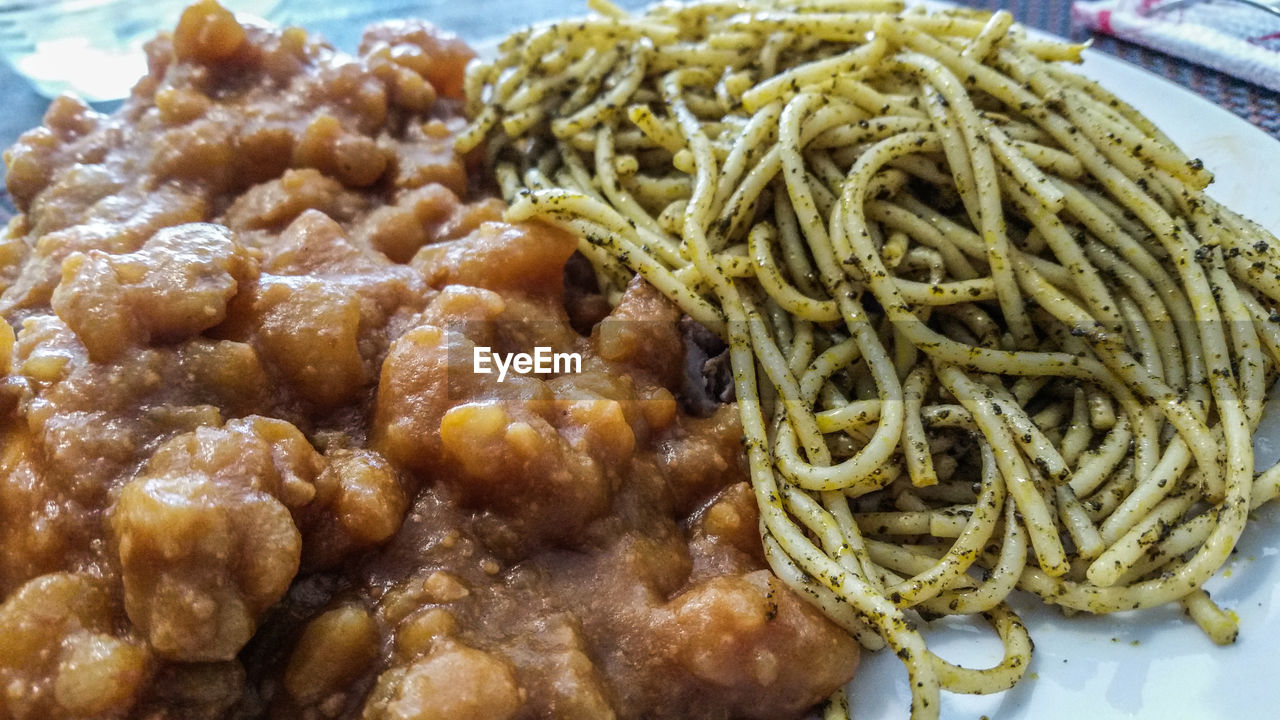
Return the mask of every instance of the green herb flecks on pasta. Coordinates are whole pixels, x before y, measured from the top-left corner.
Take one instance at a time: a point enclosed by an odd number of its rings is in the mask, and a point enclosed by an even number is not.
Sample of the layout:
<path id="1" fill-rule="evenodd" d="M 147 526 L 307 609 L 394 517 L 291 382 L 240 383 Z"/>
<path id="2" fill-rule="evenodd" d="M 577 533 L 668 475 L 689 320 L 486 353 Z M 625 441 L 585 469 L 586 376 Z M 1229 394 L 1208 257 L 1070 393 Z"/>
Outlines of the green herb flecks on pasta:
<path id="1" fill-rule="evenodd" d="M 512 219 L 542 218 L 577 232 L 605 293 L 615 300 L 635 273 L 728 342 L 766 556 L 778 576 L 871 648 L 890 646 L 908 667 L 914 718 L 937 717 L 940 690 L 983 694 L 1010 688 L 1025 672 L 1032 647 L 1027 631 L 1004 600 L 1017 587 L 1070 610 L 1104 613 L 1179 602 L 1216 643 L 1234 640 L 1236 625 L 1200 588 L 1227 560 L 1251 509 L 1280 492 L 1280 469 L 1255 476 L 1251 440 L 1279 356 L 1280 242 L 1204 194 L 1211 176 L 1129 106 L 1060 64 L 1078 59 L 1082 47 L 1028 38 L 1006 13 L 928 12 L 878 0 L 813 0 L 664 3 L 633 17 L 600 0 L 593 18 L 534 27 L 503 42 L 495 60 L 469 68 L 467 102 L 472 121 L 459 146 L 482 153 L 495 171 Z M 918 614 L 982 613 L 1006 646 L 1004 660 L 985 670 L 956 667 L 928 651 Z M 830 701 L 826 717 L 843 716 L 848 703 L 842 694 Z"/>

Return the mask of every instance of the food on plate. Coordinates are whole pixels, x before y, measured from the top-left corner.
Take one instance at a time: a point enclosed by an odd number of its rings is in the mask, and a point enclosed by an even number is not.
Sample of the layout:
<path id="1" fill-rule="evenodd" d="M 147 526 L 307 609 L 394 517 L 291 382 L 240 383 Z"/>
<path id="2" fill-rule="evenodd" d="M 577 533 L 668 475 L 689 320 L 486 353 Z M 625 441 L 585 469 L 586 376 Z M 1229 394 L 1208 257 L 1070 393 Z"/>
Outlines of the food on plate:
<path id="1" fill-rule="evenodd" d="M 5 154 L 8 189 L 19 212 L 0 237 L 0 403 L 0 718 L 359 718 L 366 720 L 557 718 L 800 718 L 850 679 L 859 659 L 856 641 L 767 570 L 734 409 L 686 375 L 681 359 L 717 356 L 716 342 L 641 280 L 607 304 L 587 267 L 572 259 L 577 240 L 545 222 L 507 222 L 477 157 L 456 152 L 468 46 L 420 21 L 389 22 L 368 29 L 356 58 L 340 54 L 300 30 L 243 25 L 213 1 L 203 0 L 148 47 L 150 71 L 117 112 L 105 116 L 64 97 Z M 481 346 L 495 358 L 565 356 L 559 373 L 478 373 Z"/>
<path id="2" fill-rule="evenodd" d="M 530 28 L 505 39 L 492 60 L 470 65 L 465 86 L 471 124 L 459 137 L 460 148 L 485 154 L 515 220 L 543 219 L 575 233 L 605 295 L 616 302 L 639 276 L 727 343 L 766 554 L 775 573 L 869 648 L 888 646 L 907 664 L 915 718 L 938 717 L 940 690 L 982 694 L 1009 688 L 1024 675 L 1031 652 L 1030 634 L 1004 600 L 1016 588 L 1073 612 L 1109 613 L 1177 602 L 1219 644 L 1234 641 L 1237 623 L 1201 587 L 1228 559 L 1252 509 L 1277 495 L 1280 469 L 1255 475 L 1251 440 L 1280 356 L 1280 241 L 1204 194 L 1212 176 L 1125 102 L 1065 67 L 1083 48 L 1030 37 L 1005 14 L 925 10 L 877 0 L 659 4 L 633 17 L 600 0 L 594 16 Z M 919 619 L 979 612 L 1004 643 L 1004 658 L 990 669 L 959 668 L 928 651 Z"/>
<path id="3" fill-rule="evenodd" d="M 595 16 L 533 27 L 507 38 L 490 61 L 422 21 L 377 24 L 350 58 L 296 30 L 245 25 L 211 0 L 199 1 L 149 47 L 150 72 L 112 116 L 63 97 L 6 155 L 8 189 L 20 212 L 0 237 L 0 465 L 0 718 L 801 718 L 821 704 L 838 718 L 862 647 L 892 647 L 910 673 L 914 718 L 937 716 L 940 691 L 993 693 L 1019 682 L 1031 656 L 1030 633 L 1005 600 L 1017 588 L 1071 611 L 1108 612 L 1178 602 L 1216 643 L 1232 642 L 1237 623 L 1200 588 L 1230 554 L 1251 509 L 1280 493 L 1280 469 L 1255 475 L 1250 440 L 1280 353 L 1280 247 L 1272 235 L 1204 194 L 1212 176 L 1130 106 L 1064 67 L 1082 48 L 1028 37 L 1005 13 L 929 12 L 882 0 L 663 3 L 636 17 L 594 0 Z M 958 668 L 928 651 L 923 620 L 978 613 L 1003 641 L 1006 656 L 992 668 Z"/>

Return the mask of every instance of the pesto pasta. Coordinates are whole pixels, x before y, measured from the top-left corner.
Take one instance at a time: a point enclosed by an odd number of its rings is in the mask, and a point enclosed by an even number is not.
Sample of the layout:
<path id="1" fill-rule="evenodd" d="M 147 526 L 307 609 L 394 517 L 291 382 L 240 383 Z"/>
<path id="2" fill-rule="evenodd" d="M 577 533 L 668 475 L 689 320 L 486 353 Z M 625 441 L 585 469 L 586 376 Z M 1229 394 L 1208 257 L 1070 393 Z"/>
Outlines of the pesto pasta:
<path id="1" fill-rule="evenodd" d="M 1082 47 L 1030 38 L 1005 12 L 927 11 L 884 0 L 711 1 L 657 5 L 634 18 L 599 0 L 593 17 L 530 28 L 503 41 L 494 60 L 469 68 L 466 97 L 472 124 L 458 141 L 492 166 L 513 220 L 541 218 L 576 232 L 603 291 L 615 300 L 635 273 L 728 343 L 766 557 L 777 575 L 871 649 L 888 646 L 907 664 L 914 718 L 937 717 L 939 692 L 990 693 L 1010 688 L 1023 676 L 1032 651 L 1028 631 L 1004 600 L 1016 588 L 1072 611 L 1105 613 L 1177 602 L 1219 644 L 1234 640 L 1236 624 L 1200 587 L 1228 559 L 1252 508 L 1278 494 L 1280 469 L 1255 475 L 1251 441 L 1280 353 L 1280 245 L 1271 234 L 1205 195 L 1211 176 L 1133 108 L 1062 65 L 1079 59 Z M 928 651 L 920 617 L 979 613 L 1004 642 L 1005 657 L 991 668 L 959 668 Z M 845 717 L 846 698 L 831 701 L 827 717 Z"/>

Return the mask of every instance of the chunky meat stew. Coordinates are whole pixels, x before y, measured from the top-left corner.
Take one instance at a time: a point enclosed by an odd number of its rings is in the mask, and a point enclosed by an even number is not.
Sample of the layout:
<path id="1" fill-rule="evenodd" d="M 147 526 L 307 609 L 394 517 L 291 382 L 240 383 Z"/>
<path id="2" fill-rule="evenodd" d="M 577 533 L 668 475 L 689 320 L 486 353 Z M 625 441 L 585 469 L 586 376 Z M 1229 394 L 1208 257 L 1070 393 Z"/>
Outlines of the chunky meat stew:
<path id="1" fill-rule="evenodd" d="M 576 240 L 549 226 L 504 224 L 502 203 L 486 197 L 481 159 L 456 156 L 451 140 L 464 124 L 459 96 L 471 49 L 425 23 L 405 21 L 370 28 L 353 59 L 298 31 L 246 26 L 210 0 L 189 7 L 175 30 L 149 46 L 150 71 L 118 112 L 104 117 L 70 97 L 54 101 L 44 122 L 7 151 L 8 189 L 21 213 L 0 236 L 0 411 L 0 719 L 351 718 L 397 720 L 548 718 L 800 718 L 851 677 L 859 656 L 854 642 L 765 570 L 734 406 L 722 403 L 691 416 L 682 407 L 685 343 L 679 311 L 638 281 L 612 310 L 579 283 L 563 287 Z M 500 354 L 549 350 L 581 358 L 571 373 L 477 373 L 477 346 Z"/>

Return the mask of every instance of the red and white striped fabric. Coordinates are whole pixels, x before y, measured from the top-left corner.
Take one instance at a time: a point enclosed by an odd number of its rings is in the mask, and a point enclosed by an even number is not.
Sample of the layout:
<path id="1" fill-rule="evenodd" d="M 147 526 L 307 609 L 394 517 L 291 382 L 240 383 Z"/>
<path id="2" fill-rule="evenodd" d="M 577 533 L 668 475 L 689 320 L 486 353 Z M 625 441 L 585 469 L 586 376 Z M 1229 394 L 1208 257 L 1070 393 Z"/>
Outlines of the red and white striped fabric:
<path id="1" fill-rule="evenodd" d="M 1169 0 L 1102 0 L 1091 2 L 1075 2 L 1072 6 L 1073 20 L 1094 30 L 1171 54 L 1280 92 L 1280 17 L 1244 3 L 1216 0 L 1183 4 L 1161 10 L 1161 4 L 1171 4 Z"/>

